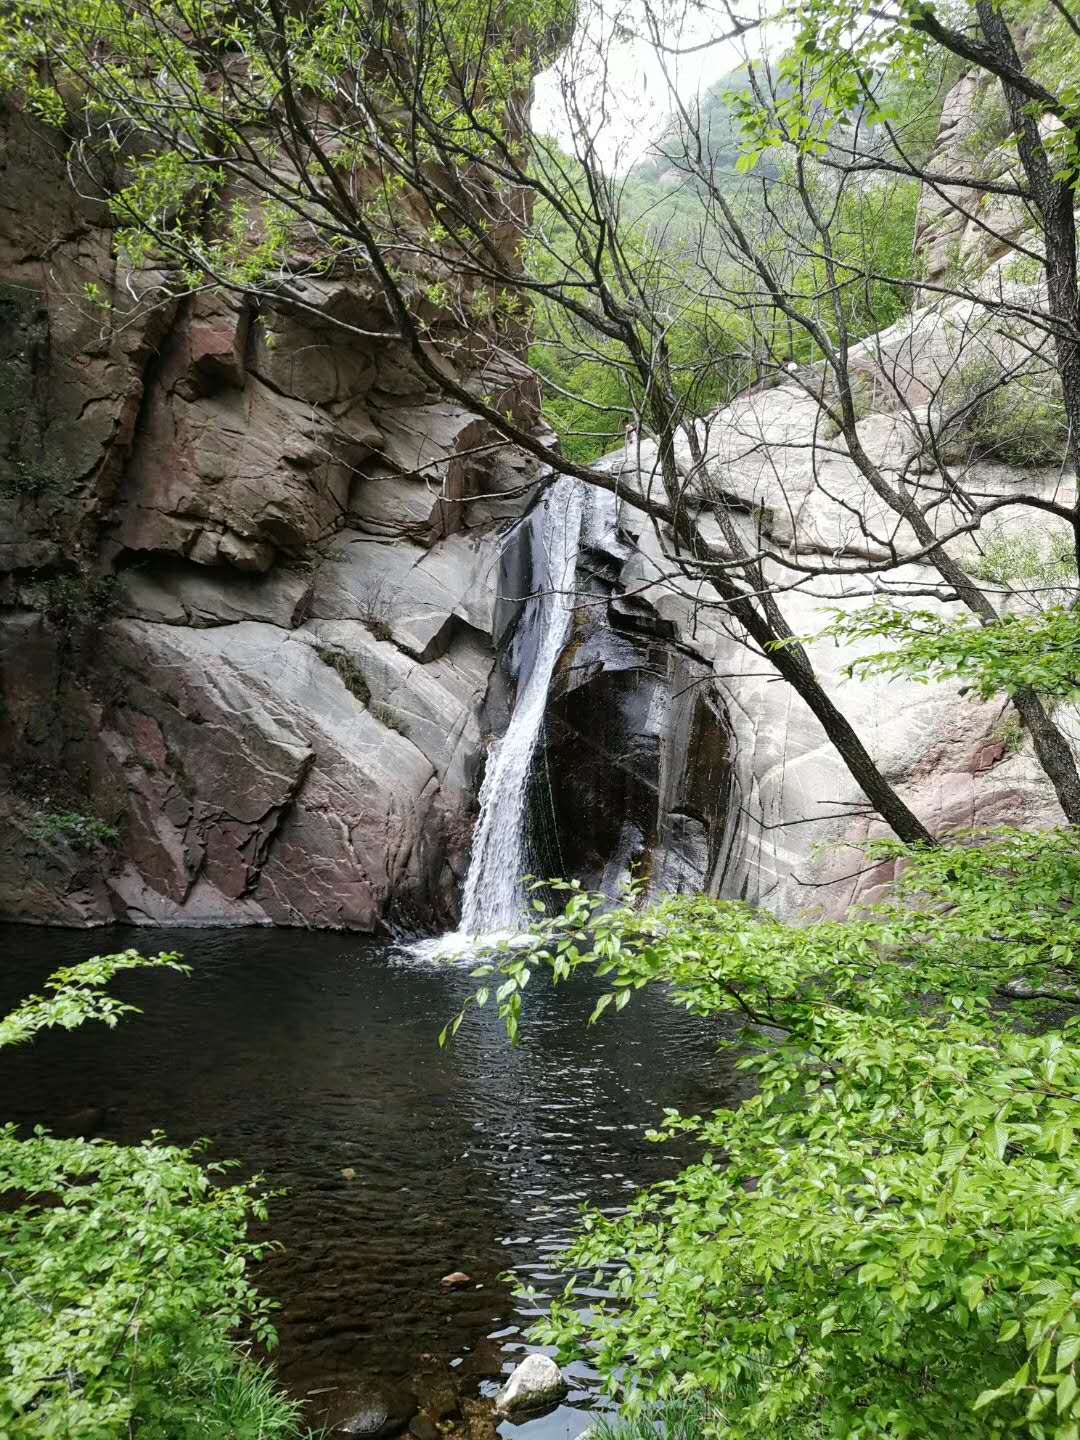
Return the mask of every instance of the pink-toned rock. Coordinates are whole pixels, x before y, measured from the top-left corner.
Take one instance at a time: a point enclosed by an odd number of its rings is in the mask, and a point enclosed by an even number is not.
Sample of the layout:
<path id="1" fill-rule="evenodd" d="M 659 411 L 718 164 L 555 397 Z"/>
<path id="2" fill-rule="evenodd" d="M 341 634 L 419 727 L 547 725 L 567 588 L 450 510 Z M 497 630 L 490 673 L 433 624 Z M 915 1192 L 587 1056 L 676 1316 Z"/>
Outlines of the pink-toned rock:
<path id="1" fill-rule="evenodd" d="M 271 923 L 375 928 L 400 909 L 413 924 L 452 922 L 483 751 L 478 719 L 495 657 L 487 636 L 498 581 L 493 549 L 470 544 L 523 512 L 540 469 L 529 459 L 476 446 L 488 433 L 458 407 L 440 403 L 392 324 L 379 288 L 361 275 L 298 278 L 305 315 L 206 293 L 162 304 L 165 275 L 117 267 L 106 197 L 70 184 L 64 140 L 11 104 L 0 117 L 0 362 L 7 386 L 0 417 L 0 915 L 86 925 L 118 917 L 145 923 Z M 449 344 L 436 361 L 531 425 L 539 408 L 534 376 L 505 335 L 497 370 L 482 376 L 490 336 L 460 330 L 451 311 L 430 317 Z M 386 640 L 373 636 L 356 604 L 364 579 L 333 556 L 351 512 L 392 549 L 409 533 L 395 569 L 402 597 Z M 104 817 L 120 829 L 117 848 L 85 856 L 34 842 L 29 821 L 42 803 Z M 65 637 L 42 620 L 49 586 L 59 577 L 72 588 L 73 632 Z M 107 623 L 89 602 L 93 585 L 116 574 L 118 583 Z M 347 571 L 340 587 L 323 584 L 325 571 Z M 458 529 L 462 540 L 441 550 L 440 538 Z M 79 626 L 80 593 L 86 597 L 87 633 Z"/>

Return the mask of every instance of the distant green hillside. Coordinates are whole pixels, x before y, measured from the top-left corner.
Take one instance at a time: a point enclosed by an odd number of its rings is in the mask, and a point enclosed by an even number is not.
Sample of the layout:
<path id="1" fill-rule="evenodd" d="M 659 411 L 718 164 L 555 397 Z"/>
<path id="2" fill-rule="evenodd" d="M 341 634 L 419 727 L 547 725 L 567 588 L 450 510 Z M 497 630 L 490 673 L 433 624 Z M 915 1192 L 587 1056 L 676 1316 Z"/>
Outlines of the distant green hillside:
<path id="1" fill-rule="evenodd" d="M 733 102 L 752 93 L 746 66 L 741 66 L 722 76 L 703 92 L 697 105 L 697 121 L 707 157 L 715 167 L 718 178 L 728 178 L 732 184 L 739 179 L 736 164 L 742 151 L 740 130 Z M 677 185 L 684 177 L 677 161 L 682 149 L 679 121 L 672 119 L 667 136 L 660 139 L 654 158 L 637 165 L 632 172 L 634 180 L 646 187 Z"/>
<path id="2" fill-rule="evenodd" d="M 755 297 L 725 249 L 722 220 L 710 208 L 702 181 L 686 173 L 685 144 L 675 119 L 649 159 L 606 181 L 623 253 L 620 267 L 604 266 L 613 288 L 623 288 L 629 271 L 654 316 L 663 316 L 676 389 L 689 415 L 704 416 L 757 378 L 759 359 L 782 352 L 802 363 L 815 359 L 805 334 L 791 335 L 781 314 Z M 620 348 L 579 322 L 569 323 L 557 303 L 546 301 L 536 306 L 531 363 L 545 381 L 545 413 L 573 459 L 588 461 L 620 445 L 627 419 L 643 408 L 639 379 Z M 850 275 L 866 273 L 866 282 L 844 287 L 844 326 L 855 339 L 891 324 L 910 304 L 911 291 L 902 283 L 912 277 L 918 186 L 914 180 L 853 182 L 841 193 L 834 172 L 821 168 L 811 182 L 834 200 L 830 208 L 833 250 Z M 717 185 L 758 235 L 764 254 L 774 247 L 786 284 L 803 297 L 823 292 L 825 279 L 813 236 L 797 239 L 806 217 L 793 213 L 778 231 L 776 217 L 797 204 L 787 186 L 775 193 L 767 214 L 762 204 L 762 186 L 782 182 L 787 162 L 780 152 L 766 152 L 749 176 L 737 168 L 743 148 L 737 106 L 752 90 L 746 67 L 738 67 L 717 79 L 700 98 L 697 125 Z M 581 238 L 588 256 L 599 241 L 595 229 L 580 237 L 556 208 L 537 205 L 529 267 L 544 283 L 575 287 L 578 300 L 588 300 L 587 266 L 576 260 Z M 936 137 L 941 102 L 950 77 L 943 74 L 929 104 L 924 84 L 917 93 L 894 81 L 887 101 L 906 156 L 927 155 Z M 586 196 L 588 187 L 577 163 L 564 154 L 558 157 L 567 194 Z M 834 323 L 831 303 L 821 318 L 826 330 Z M 885 128 L 878 128 L 883 151 L 889 143 Z M 864 122 L 859 144 L 865 150 L 868 130 Z M 551 140 L 542 143 L 554 157 L 558 149 Z M 898 278 L 898 286 L 870 276 Z"/>

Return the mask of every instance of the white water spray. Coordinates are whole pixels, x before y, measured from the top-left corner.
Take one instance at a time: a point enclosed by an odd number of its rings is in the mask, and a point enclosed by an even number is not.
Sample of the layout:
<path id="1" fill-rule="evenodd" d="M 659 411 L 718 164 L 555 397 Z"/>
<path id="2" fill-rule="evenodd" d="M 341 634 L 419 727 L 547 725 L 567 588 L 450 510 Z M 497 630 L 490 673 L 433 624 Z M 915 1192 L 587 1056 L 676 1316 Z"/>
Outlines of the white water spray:
<path id="1" fill-rule="evenodd" d="M 544 718 L 553 671 L 567 639 L 574 604 L 573 595 L 576 557 L 582 522 L 582 487 L 570 477 L 562 477 L 552 486 L 543 502 L 542 538 L 544 558 L 541 593 L 529 603 L 538 641 L 531 669 L 522 680 L 507 731 L 491 749 L 479 799 L 480 807 L 463 895 L 461 933 L 471 936 L 519 930 L 526 918 L 527 906 L 521 877 L 530 868 L 526 804 L 529 773 Z"/>

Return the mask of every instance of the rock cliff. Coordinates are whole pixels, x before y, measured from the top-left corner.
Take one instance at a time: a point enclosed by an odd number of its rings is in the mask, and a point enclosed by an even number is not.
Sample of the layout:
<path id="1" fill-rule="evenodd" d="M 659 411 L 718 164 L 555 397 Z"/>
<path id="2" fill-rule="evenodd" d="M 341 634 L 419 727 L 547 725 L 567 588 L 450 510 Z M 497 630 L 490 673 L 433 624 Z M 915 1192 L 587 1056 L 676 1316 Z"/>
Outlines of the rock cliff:
<path id="1" fill-rule="evenodd" d="M 487 743 L 502 727 L 524 662 L 517 622 L 531 576 L 529 508 L 541 478 L 533 461 L 490 440 L 471 415 L 432 395 L 395 339 L 347 337 L 318 318 L 344 314 L 368 332 L 388 328 L 379 298 L 352 276 L 309 280 L 306 317 L 245 309 L 210 295 L 171 300 L 159 274 L 118 270 L 103 201 L 72 188 L 58 135 L 8 109 L 0 186 L 0 916 L 76 925 L 109 921 L 433 927 L 454 922 Z M 803 703 L 705 612 L 659 583 L 655 534 L 599 493 L 589 504 L 571 641 L 556 670 L 531 802 L 540 865 L 612 889 L 634 864 L 656 888 L 742 895 L 791 915 L 817 906 L 835 914 L 890 880 L 887 866 L 867 870 L 849 847 L 882 830 L 861 814 L 861 796 Z M 849 652 L 817 644 L 814 661 L 885 772 L 934 831 L 994 822 L 1039 825 L 1060 819 L 1050 786 L 1000 703 L 979 703 L 954 686 L 845 680 Z M 711 425 L 710 473 L 772 545 L 817 555 L 851 554 L 850 505 L 873 515 L 876 501 L 841 446 L 822 439 L 815 405 L 796 382 L 741 397 Z M 865 404 L 859 439 L 886 471 L 910 467 L 936 393 L 966 347 L 1001 348 L 972 301 L 931 299 L 854 355 Z M 961 262 L 999 295 L 1027 294 L 1005 250 L 934 192 L 923 197 L 918 240 L 932 278 Z M 537 423 L 538 393 L 520 355 L 464 375 L 528 425 Z M 1073 487 L 1075 478 L 967 455 L 964 474 L 997 490 Z M 944 168 L 972 138 L 978 97 L 962 79 L 946 102 L 936 164 Z M 828 585 L 784 602 L 796 632 L 818 630 Z M 908 576 L 923 591 L 939 583 L 925 565 Z"/>
<path id="2" fill-rule="evenodd" d="M 251 311 L 206 294 L 176 302 L 155 273 L 118 270 L 106 206 L 70 183 L 62 137 L 10 107 L 0 115 L 0 361 L 0 915 L 74 925 L 112 920 L 374 926 L 389 919 L 433 925 L 453 917 L 483 749 L 479 717 L 494 659 L 492 620 L 501 532 L 527 507 L 538 469 L 520 455 L 490 448 L 473 417 L 432 395 L 393 338 L 344 339 L 318 316 L 344 315 L 371 332 L 389 328 L 378 297 L 355 278 L 308 281 L 308 316 Z M 530 373 L 511 357 L 495 372 L 463 374 L 527 424 L 536 421 L 537 392 Z M 115 832 L 115 844 L 97 844 L 71 820 L 81 816 Z"/>
<path id="3" fill-rule="evenodd" d="M 902 475 L 918 500 L 930 503 L 941 534 L 967 517 L 942 480 L 944 469 L 977 497 L 1041 496 L 1072 505 L 1077 478 L 1047 453 L 1023 430 L 1052 386 L 1053 371 L 1036 366 L 1007 393 L 1021 442 L 1011 456 L 981 445 L 974 426 L 940 430 L 946 400 L 958 406 L 971 374 L 1003 374 L 1046 347 L 1045 335 L 1015 319 L 1046 299 L 1035 267 L 1017 257 L 1013 243 L 1037 251 L 1030 214 L 1006 202 L 977 206 L 974 192 L 927 190 L 921 199 L 916 241 L 932 289 L 901 322 L 857 346 L 850 361 L 865 413 L 857 430 L 868 457 L 894 482 Z M 893 878 L 892 862 L 867 866 L 861 843 L 890 833 L 866 814 L 864 798 L 809 709 L 764 661 L 739 644 L 715 618 L 655 581 L 664 567 L 653 534 L 627 510 L 622 517 L 637 538 L 619 583 L 652 605 L 688 649 L 712 667 L 731 733 L 731 808 L 742 816 L 728 831 L 731 848 L 711 887 L 786 915 L 843 914 L 852 903 L 878 897 Z M 1018 718 L 1005 698 L 982 702 L 960 684 L 848 677 L 844 671 L 859 651 L 824 640 L 807 646 L 817 672 L 885 774 L 933 834 L 1004 824 L 1033 829 L 1062 823 L 1061 809 Z M 821 373 L 807 370 L 787 383 L 746 394 L 715 416 L 708 431 L 709 482 L 737 500 L 751 551 L 760 539 L 791 557 L 831 562 L 888 556 L 851 517 L 868 517 L 868 529 L 914 552 L 919 542 L 876 496 L 838 439 L 827 436 L 818 405 L 799 381 L 814 389 Z M 995 546 L 1013 549 L 1034 572 L 1043 566 L 1042 600 L 1055 599 L 1053 556 L 1064 523 L 1029 508 L 1002 508 L 982 530 L 951 547 L 972 573 L 986 577 Z M 943 173 L 971 173 L 971 146 L 980 144 L 987 88 L 964 76 L 946 99 L 933 167 Z M 822 631 L 833 610 L 873 603 L 872 584 L 853 585 L 825 575 L 801 590 L 786 588 L 782 607 L 797 636 Z M 935 569 L 921 562 L 896 572 L 921 607 L 946 615 L 960 612 Z M 1053 717 L 1077 750 L 1080 724 L 1072 706 L 1060 706 Z M 767 561 L 766 573 L 789 588 L 792 574 Z M 652 447 L 641 447 L 644 474 L 656 466 Z"/>
<path id="4" fill-rule="evenodd" d="M 519 522 L 539 490 L 537 464 L 492 438 L 468 413 L 430 393 L 404 347 L 390 336 L 361 340 L 326 322 L 343 316 L 362 331 L 390 330 L 378 296 L 354 276 L 308 280 L 304 315 L 247 308 L 207 292 L 177 302 L 158 273 L 118 269 L 105 202 L 72 186 L 61 136 L 10 108 L 4 113 L 0 279 L 4 379 L 0 413 L 0 916 L 49 923 L 261 924 L 434 929 L 455 922 L 486 748 L 505 723 L 521 671 L 516 622 L 531 579 L 532 526 Z M 579 570 L 584 595 L 557 684 L 532 806 L 543 867 L 614 885 L 633 861 L 646 864 L 657 884 L 696 888 L 716 869 L 726 811 L 727 753 L 723 713 L 701 683 L 702 665 L 670 654 L 670 627 L 618 597 L 622 548 L 610 510 L 595 522 Z M 513 345 L 464 344 L 450 312 L 438 318 L 446 354 L 500 355 L 456 377 L 481 389 L 525 426 L 537 424 L 538 389 Z"/>

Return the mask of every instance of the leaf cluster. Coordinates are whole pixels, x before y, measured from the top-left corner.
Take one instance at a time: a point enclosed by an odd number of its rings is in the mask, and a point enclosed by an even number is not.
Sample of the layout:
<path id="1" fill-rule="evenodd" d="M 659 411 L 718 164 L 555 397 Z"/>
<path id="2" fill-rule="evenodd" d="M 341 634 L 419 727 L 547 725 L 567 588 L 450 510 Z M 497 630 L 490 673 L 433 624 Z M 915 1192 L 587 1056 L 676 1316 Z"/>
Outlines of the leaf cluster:
<path id="1" fill-rule="evenodd" d="M 158 1133 L 137 1146 L 54 1137 L 39 1128 L 23 1139 L 11 1124 L 0 1129 L 0 1435 L 55 1440 L 123 1440 L 132 1435 L 169 1440 L 184 1434 L 218 1440 L 284 1440 L 301 1435 L 297 1410 L 236 1337 L 241 1330 L 268 1348 L 274 1344 L 273 1305 L 254 1288 L 250 1271 L 269 1246 L 249 1239 L 249 1223 L 267 1218 L 260 1176 L 239 1185 L 222 1183 L 223 1166 L 204 1161 L 199 1147 L 171 1147 Z M 45 984 L 47 995 L 33 995 L 0 1021 L 0 1047 L 27 1042 L 45 1028 L 70 1029 L 91 1020 L 111 1026 L 135 1008 L 112 997 L 104 987 L 121 972 L 148 967 L 187 970 L 171 952 L 147 959 L 130 949 L 56 971 Z"/>
<path id="2" fill-rule="evenodd" d="M 1074 611 L 1058 605 L 1037 613 L 1007 613 L 983 625 L 969 616 L 946 616 L 879 601 L 857 612 L 839 611 L 818 638 L 832 638 L 847 645 L 882 639 L 892 642 L 890 648 L 859 655 L 843 668 L 848 678 L 868 678 L 875 675 L 902 675 L 921 683 L 958 678 L 984 698 L 1003 693 L 1011 696 L 1026 686 L 1048 696 L 1074 699 L 1080 691 L 1080 621 Z"/>
<path id="3" fill-rule="evenodd" d="M 64 842 L 79 851 L 91 851 L 101 846 L 113 846 L 119 841 L 119 832 L 115 826 L 97 817 L 75 812 L 63 812 L 41 811 L 36 814 L 31 825 L 32 832 L 36 838 L 47 843 Z"/>

